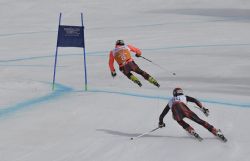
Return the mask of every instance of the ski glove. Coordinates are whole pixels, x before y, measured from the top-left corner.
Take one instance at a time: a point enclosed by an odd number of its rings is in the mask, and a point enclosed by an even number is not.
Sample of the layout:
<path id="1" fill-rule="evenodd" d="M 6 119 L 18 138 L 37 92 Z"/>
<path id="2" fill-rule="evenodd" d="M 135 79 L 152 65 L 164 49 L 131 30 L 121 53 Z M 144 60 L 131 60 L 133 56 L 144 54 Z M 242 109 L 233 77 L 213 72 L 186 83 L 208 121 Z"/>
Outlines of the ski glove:
<path id="1" fill-rule="evenodd" d="M 113 78 L 117 75 L 115 71 L 111 72 L 111 75 Z"/>
<path id="2" fill-rule="evenodd" d="M 201 108 L 203 113 L 207 116 L 209 116 L 209 110 L 207 108 L 203 107 Z"/>
<path id="3" fill-rule="evenodd" d="M 137 57 L 141 57 L 141 55 L 137 54 L 134 55 Z"/>
<path id="4" fill-rule="evenodd" d="M 165 123 L 163 122 L 159 122 L 158 127 L 161 128 L 165 127 Z"/>

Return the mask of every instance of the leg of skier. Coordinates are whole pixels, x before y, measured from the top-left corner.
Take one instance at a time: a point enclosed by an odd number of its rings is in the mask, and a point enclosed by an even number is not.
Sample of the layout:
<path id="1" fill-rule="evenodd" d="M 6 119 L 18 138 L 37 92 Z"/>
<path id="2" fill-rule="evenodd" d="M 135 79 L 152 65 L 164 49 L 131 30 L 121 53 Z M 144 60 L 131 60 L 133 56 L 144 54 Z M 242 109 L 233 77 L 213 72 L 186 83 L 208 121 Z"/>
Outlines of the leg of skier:
<path id="1" fill-rule="evenodd" d="M 199 140 L 200 142 L 202 139 L 195 131 L 190 125 L 183 120 L 186 116 L 187 118 L 190 111 L 191 113 L 191 111 L 185 104 L 181 103 L 177 103 L 172 107 L 172 111 L 173 117 L 178 123 L 180 125 L 189 133 Z"/>
<path id="2" fill-rule="evenodd" d="M 172 112 L 174 120 L 176 120 L 178 123 L 180 125 L 190 134 L 197 138 L 200 142 L 202 139 L 195 131 L 190 125 L 183 120 L 186 116 L 189 111 L 190 111 L 188 107 L 185 105 L 181 103 L 176 103 L 172 108 Z"/>
<path id="3" fill-rule="evenodd" d="M 178 120 L 180 121 L 177 121 L 179 125 L 181 125 L 183 128 L 184 129 L 189 133 L 190 133 L 190 134 L 196 130 L 192 129 L 194 128 L 192 127 L 187 123 L 183 120 Z"/>
<path id="4" fill-rule="evenodd" d="M 220 129 L 217 129 L 215 128 L 207 122 L 199 118 L 196 114 L 191 111 L 187 117 L 199 124 L 203 126 L 204 127 L 213 134 L 218 137 L 223 141 L 226 142 L 227 140 L 223 134 Z"/>
<path id="5" fill-rule="evenodd" d="M 217 129 L 215 128 L 207 122 L 199 118 L 194 112 L 190 111 L 188 115 L 187 116 L 188 118 L 199 124 L 205 128 L 212 133 L 212 134 L 217 135 Z"/>
<path id="6" fill-rule="evenodd" d="M 183 120 L 178 120 L 180 121 L 177 121 L 179 125 L 181 125 L 188 133 L 192 135 L 200 141 L 203 140 L 199 135 L 200 134 L 197 134 L 193 128 L 194 127 L 192 127 L 187 123 Z"/>
<path id="7" fill-rule="evenodd" d="M 131 70 L 130 66 L 126 65 L 122 67 L 120 67 L 120 71 L 126 76 L 129 77 L 127 78 L 133 81 L 133 82 L 137 84 L 141 87 L 142 85 L 138 78 L 134 76 L 131 72 Z"/>
<path id="8" fill-rule="evenodd" d="M 138 74 L 144 77 L 144 79 L 148 80 L 149 82 L 153 84 L 159 88 L 160 86 L 156 80 L 146 72 L 140 69 L 138 65 L 133 61 L 131 63 L 132 70 Z"/>
<path id="9" fill-rule="evenodd" d="M 130 74 L 130 76 L 128 78 L 133 81 L 133 82 L 137 84 L 141 87 L 142 85 L 138 78 L 136 77 L 132 74 Z"/>

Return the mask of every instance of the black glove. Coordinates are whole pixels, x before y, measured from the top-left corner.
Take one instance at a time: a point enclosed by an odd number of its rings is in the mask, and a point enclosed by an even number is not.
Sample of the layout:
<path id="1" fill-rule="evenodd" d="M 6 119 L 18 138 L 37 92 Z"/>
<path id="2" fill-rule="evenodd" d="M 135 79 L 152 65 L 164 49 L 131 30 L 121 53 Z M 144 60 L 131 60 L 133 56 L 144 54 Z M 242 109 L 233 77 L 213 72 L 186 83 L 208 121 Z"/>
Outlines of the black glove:
<path id="1" fill-rule="evenodd" d="M 117 75 L 115 71 L 111 72 L 111 75 L 113 78 Z"/>
<path id="2" fill-rule="evenodd" d="M 161 128 L 165 127 L 165 123 L 163 122 L 159 122 L 158 127 Z"/>
<path id="3" fill-rule="evenodd" d="M 141 57 L 141 55 L 137 54 L 134 55 L 137 57 Z"/>
<path id="4" fill-rule="evenodd" d="M 203 107 L 201 108 L 203 113 L 207 116 L 209 116 L 209 110 L 207 108 Z"/>

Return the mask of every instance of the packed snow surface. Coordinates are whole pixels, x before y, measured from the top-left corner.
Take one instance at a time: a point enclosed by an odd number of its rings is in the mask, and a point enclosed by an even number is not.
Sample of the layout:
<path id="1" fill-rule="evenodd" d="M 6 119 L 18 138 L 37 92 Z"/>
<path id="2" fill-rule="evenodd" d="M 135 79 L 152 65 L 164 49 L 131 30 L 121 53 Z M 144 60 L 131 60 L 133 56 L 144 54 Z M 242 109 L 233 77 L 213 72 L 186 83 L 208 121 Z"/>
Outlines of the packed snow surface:
<path id="1" fill-rule="evenodd" d="M 0 121 L 0 161 L 165 161 L 249 161 L 250 131 L 250 73 L 250 2 L 246 0 L 128 0 L 70 0 L 54 0 L 0 0 Z M 201 126 L 189 120 L 184 119 L 205 139 L 201 142 L 197 141 L 184 130 L 172 118 L 170 111 L 164 120 L 166 127 L 135 140 L 129 139 L 158 127 L 158 118 L 172 94 L 172 90 L 177 86 L 182 87 L 185 93 L 198 99 L 211 111 L 208 118 L 190 102 L 189 107 L 200 117 L 221 130 L 228 139 L 228 143 L 223 143 Z M 115 64 L 117 75 L 113 80 L 108 65 L 109 50 L 113 49 L 116 39 L 123 39 L 125 43 L 132 44 L 141 49 L 144 57 L 153 61 L 151 62 L 141 58 L 133 57 L 136 63 L 144 70 L 157 79 L 161 86 L 157 88 L 135 73 L 142 83 L 142 88 L 138 86 L 124 76 Z M 56 77 L 56 89 L 52 91 L 52 82 L 59 16 L 62 12 L 62 25 L 81 26 L 81 11 L 84 16 L 88 86 L 88 91 L 84 90 L 83 50 L 79 48 L 59 48 Z"/>

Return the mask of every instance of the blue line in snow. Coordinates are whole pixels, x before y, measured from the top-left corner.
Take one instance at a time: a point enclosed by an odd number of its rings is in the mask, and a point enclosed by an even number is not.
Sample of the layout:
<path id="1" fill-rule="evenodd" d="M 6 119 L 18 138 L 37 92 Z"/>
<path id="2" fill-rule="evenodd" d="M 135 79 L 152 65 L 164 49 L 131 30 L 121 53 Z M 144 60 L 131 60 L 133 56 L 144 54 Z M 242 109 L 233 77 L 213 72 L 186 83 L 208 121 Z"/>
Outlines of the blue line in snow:
<path id="1" fill-rule="evenodd" d="M 149 99 L 155 99 L 168 100 L 172 97 L 168 96 L 162 96 L 148 95 L 135 93 L 127 92 L 123 92 L 104 90 L 97 90 L 99 89 L 94 90 L 90 90 L 86 91 L 80 90 L 78 91 L 60 84 L 56 84 L 56 90 L 46 95 L 41 97 L 35 98 L 21 102 L 11 106 L 5 107 L 1 109 L 0 110 L 0 118 L 7 115 L 29 108 L 38 104 L 45 103 L 51 100 L 54 100 L 65 95 L 66 94 L 70 92 L 85 92 L 102 93 L 106 93 L 123 95 L 128 96 L 137 97 Z M 214 104 L 217 104 L 230 106 L 244 108 L 250 108 L 250 103 L 236 103 L 232 102 L 220 101 L 204 99 L 199 99 L 203 102 Z"/>
<path id="2" fill-rule="evenodd" d="M 37 56 L 22 58 L 11 59 L 5 60 L 0 60 L 0 63 L 15 62 L 22 61 L 31 60 L 42 59 L 47 58 L 51 58 L 55 56 L 53 55 L 48 55 L 46 56 Z M 61 57 L 70 56 L 77 56 L 81 55 L 82 57 L 82 52 L 80 55 L 80 53 L 78 54 L 73 53 L 69 54 L 63 54 L 57 55 Z M 86 55 L 95 56 L 99 56 L 99 54 L 98 54 L 99 52 L 90 52 Z M 100 52 L 104 52 L 105 51 L 100 51 Z M 106 52 L 108 52 L 107 50 Z"/>
<path id="3" fill-rule="evenodd" d="M 58 84 L 56 84 L 56 90 L 44 96 L 39 97 L 24 101 L 11 106 L 5 107 L 0 109 L 0 118 L 9 114 L 11 114 L 30 107 L 34 106 L 38 104 L 44 103 L 49 101 L 52 100 L 56 99 L 66 94 L 67 93 L 72 91 L 72 89 L 68 87 Z"/>
<path id="4" fill-rule="evenodd" d="M 187 22 L 167 22 L 151 24 L 140 24 L 136 25 L 120 26 L 110 26 L 98 27 L 86 28 L 86 30 L 93 30 L 112 29 L 129 28 L 147 27 L 161 26 L 165 25 L 182 24 L 187 24 L 204 23 L 213 22 L 228 21 L 228 19 L 214 19 L 214 20 L 191 21 Z M 54 30 L 49 30 L 47 31 L 34 31 L 28 32 L 10 33 L 6 33 L 0 34 L 0 37 L 12 36 L 29 35 L 45 33 L 55 33 L 58 31 Z M 241 19 L 239 18 L 233 18 L 236 20 Z M 229 20 L 233 20 L 231 19 L 229 19 Z"/>
<path id="5" fill-rule="evenodd" d="M 242 46 L 250 46 L 250 43 L 241 43 L 239 44 L 216 44 L 198 45 L 190 45 L 172 46 L 159 48 L 155 48 L 141 49 L 144 51 L 149 51 L 166 50 L 174 49 L 189 48 L 199 48 L 216 47 L 225 47 Z M 54 55 L 48 55 L 46 56 L 38 56 L 34 57 L 20 58 L 5 60 L 0 60 L 0 63 L 12 62 L 23 61 L 30 60 L 41 59 L 54 57 Z M 89 56 L 108 56 L 109 51 L 107 50 L 103 50 L 105 51 L 99 51 L 87 52 L 86 55 Z M 63 54 L 57 55 L 61 57 L 68 56 L 78 56 L 83 54 L 81 53 L 82 54 L 72 53 L 70 54 Z"/>
<path id="6" fill-rule="evenodd" d="M 28 35 L 33 34 L 31 35 L 35 34 L 48 33 L 54 32 L 58 32 L 56 31 L 34 31 L 32 32 L 27 32 L 13 33 L 0 34 L 0 37 L 11 36 L 26 35 Z"/>
<path id="7" fill-rule="evenodd" d="M 103 93 L 107 93 L 123 95 L 137 97 L 145 98 L 150 99 L 155 99 L 168 100 L 172 97 L 168 96 L 157 96 L 141 94 L 126 92 L 109 91 L 107 90 L 88 90 L 87 92 Z M 200 101 L 213 104 L 217 104 L 222 105 L 231 106 L 245 108 L 250 108 L 250 103 L 239 103 L 231 102 L 216 100 L 203 99 L 199 99 Z"/>

